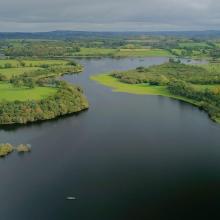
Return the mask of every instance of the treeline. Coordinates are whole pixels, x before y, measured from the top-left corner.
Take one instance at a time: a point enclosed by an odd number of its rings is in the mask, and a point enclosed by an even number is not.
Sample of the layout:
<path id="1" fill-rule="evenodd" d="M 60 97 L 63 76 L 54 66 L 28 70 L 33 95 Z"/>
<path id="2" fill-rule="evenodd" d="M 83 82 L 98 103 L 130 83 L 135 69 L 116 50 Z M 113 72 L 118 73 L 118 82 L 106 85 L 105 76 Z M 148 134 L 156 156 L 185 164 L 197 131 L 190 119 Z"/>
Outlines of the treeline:
<path id="1" fill-rule="evenodd" d="M 180 96 L 196 101 L 196 104 L 206 111 L 207 111 L 210 116 L 214 121 L 219 120 L 220 116 L 220 89 L 217 88 L 213 89 L 198 90 L 192 85 L 183 81 L 177 80 L 176 80 L 169 83 L 167 88 L 168 88 L 171 93 L 171 94 Z"/>
<path id="2" fill-rule="evenodd" d="M 81 89 L 77 87 L 72 86 L 64 82 L 56 82 L 59 84 L 58 88 L 58 92 L 54 95 L 38 101 L 30 100 L 22 102 L 21 101 L 7 102 L 0 102 L 0 124 L 25 124 L 29 122 L 39 121 L 51 119 L 60 116 L 64 115 L 78 112 L 88 108 L 88 101 L 84 96 Z"/>
<path id="3" fill-rule="evenodd" d="M 53 57 L 63 57 L 74 56 L 80 53 L 82 48 L 103 48 L 114 49 L 127 48 L 128 45 L 132 45 L 133 48 L 146 48 L 163 49 L 168 51 L 175 56 L 180 57 L 211 57 L 214 59 L 220 58 L 219 48 L 216 42 L 212 39 L 208 40 L 203 40 L 180 37 L 162 36 L 145 36 L 135 35 L 133 36 L 110 36 L 107 38 L 103 38 L 95 36 L 89 36 L 89 38 L 80 38 L 76 39 L 72 38 L 63 40 L 40 40 L 42 39 L 34 40 L 23 40 L 0 41 L 0 53 L 10 57 L 42 57 L 46 58 Z M 103 56 L 107 56 L 105 53 Z M 113 56 L 110 53 L 109 56 Z M 89 54 L 92 56 L 93 54 Z M 93 55 L 96 56 L 97 54 Z"/>
<path id="4" fill-rule="evenodd" d="M 73 66 L 69 66 L 65 65 L 67 66 L 50 66 L 46 68 L 34 70 L 32 71 L 27 71 L 22 75 L 18 77 L 33 77 L 37 78 L 41 77 L 45 77 L 54 76 L 52 77 L 60 76 L 64 74 L 68 74 L 79 73 L 83 71 L 83 67 L 81 65 Z"/>
<path id="5" fill-rule="evenodd" d="M 6 75 L 0 73 L 0 81 L 8 81 L 16 87 L 20 87 L 24 86 L 26 87 L 33 88 L 37 85 L 41 86 L 48 85 L 45 82 L 44 78 L 62 76 L 60 75 L 67 74 L 71 74 L 78 73 L 82 72 L 83 68 L 83 66 L 79 64 L 76 64 L 75 61 L 71 61 L 66 64 L 68 65 L 57 65 L 51 66 L 53 65 L 42 64 L 39 69 L 35 70 L 31 70 L 27 71 L 20 75 L 13 75 L 10 79 L 9 81 Z"/>
<path id="6" fill-rule="evenodd" d="M 202 67 L 198 66 L 188 65 L 180 63 L 177 61 L 170 60 L 170 62 L 160 65 L 156 66 L 152 66 L 148 68 L 140 67 L 136 68 L 136 70 L 132 70 L 124 72 L 112 72 L 112 76 L 117 78 L 121 81 L 126 83 L 135 84 L 144 83 L 148 83 L 152 85 L 167 85 L 171 81 L 176 79 L 195 84 L 220 84 L 220 71 L 214 70 L 213 72 L 212 69 L 208 70 Z"/>
<path id="7" fill-rule="evenodd" d="M 8 45 L 10 46 L 5 47 L 3 51 L 6 56 L 15 57 L 53 57 L 72 56 L 75 52 L 80 52 L 80 48 L 77 44 L 68 43 L 60 41 L 33 41 L 35 42 L 29 41 L 24 41 L 14 44 L 12 43 Z"/>
<path id="8" fill-rule="evenodd" d="M 209 38 L 206 39 L 202 38 L 195 38 L 180 36 L 158 35 L 152 36 L 154 35 L 131 34 L 127 33 L 123 34 L 111 34 L 107 37 L 101 35 L 99 36 L 93 33 L 93 35 L 85 37 L 73 37 L 56 40 L 51 40 L 51 38 L 46 38 L 43 40 L 40 38 L 35 38 L 35 40 L 28 39 L 24 40 L 8 40 L 0 41 L 0 54 L 11 57 L 42 57 L 46 58 L 51 57 L 64 57 L 73 56 L 80 53 L 82 48 L 109 48 L 114 49 L 127 48 L 127 45 L 131 45 L 135 48 L 146 48 L 163 49 L 168 51 L 175 56 L 180 57 L 203 57 L 216 59 L 220 58 L 219 39 L 215 39 Z"/>

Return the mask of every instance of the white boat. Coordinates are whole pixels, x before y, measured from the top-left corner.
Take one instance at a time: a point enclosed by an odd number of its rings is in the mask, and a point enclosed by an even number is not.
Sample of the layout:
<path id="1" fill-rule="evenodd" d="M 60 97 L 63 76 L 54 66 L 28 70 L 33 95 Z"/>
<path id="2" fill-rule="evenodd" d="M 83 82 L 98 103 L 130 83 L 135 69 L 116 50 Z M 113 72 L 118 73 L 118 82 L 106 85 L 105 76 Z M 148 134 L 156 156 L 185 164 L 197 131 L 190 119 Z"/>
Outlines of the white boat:
<path id="1" fill-rule="evenodd" d="M 76 200 L 76 197 L 66 197 L 67 200 Z"/>

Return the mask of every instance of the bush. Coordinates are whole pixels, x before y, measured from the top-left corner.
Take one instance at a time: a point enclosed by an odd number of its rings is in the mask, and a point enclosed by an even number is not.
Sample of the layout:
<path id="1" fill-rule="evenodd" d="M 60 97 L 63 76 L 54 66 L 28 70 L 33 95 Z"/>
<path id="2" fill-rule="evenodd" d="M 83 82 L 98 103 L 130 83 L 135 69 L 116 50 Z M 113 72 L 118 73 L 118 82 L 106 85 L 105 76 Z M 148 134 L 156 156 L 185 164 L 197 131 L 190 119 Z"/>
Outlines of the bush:
<path id="1" fill-rule="evenodd" d="M 31 150 L 31 146 L 27 144 L 21 144 L 17 146 L 16 151 L 19 153 L 24 153 L 32 151 Z"/>
<path id="2" fill-rule="evenodd" d="M 7 79 L 8 78 L 4 75 L 0 73 L 0 81 L 6 81 Z"/>
<path id="3" fill-rule="evenodd" d="M 74 61 L 70 61 L 70 63 L 69 61 L 67 65 L 76 66 L 77 66 L 77 63 Z"/>
<path id="4" fill-rule="evenodd" d="M 0 103 L 0 124 L 25 124 L 29 122 L 52 119 L 53 118 L 67 114 L 78 112 L 84 110 L 88 108 L 88 102 L 78 87 L 75 87 L 64 82 L 59 82 L 58 85 L 59 85 L 58 92 L 54 95 L 41 100 L 24 101 L 24 102 L 19 101 L 9 102 L 4 102 Z"/>
<path id="5" fill-rule="evenodd" d="M 12 64 L 8 63 L 5 63 L 4 66 L 4 68 L 12 68 L 13 67 Z"/>
<path id="6" fill-rule="evenodd" d="M 13 152 L 14 150 L 13 146 L 11 144 L 7 143 L 5 144 L 0 144 L 0 157 L 4 157 Z"/>

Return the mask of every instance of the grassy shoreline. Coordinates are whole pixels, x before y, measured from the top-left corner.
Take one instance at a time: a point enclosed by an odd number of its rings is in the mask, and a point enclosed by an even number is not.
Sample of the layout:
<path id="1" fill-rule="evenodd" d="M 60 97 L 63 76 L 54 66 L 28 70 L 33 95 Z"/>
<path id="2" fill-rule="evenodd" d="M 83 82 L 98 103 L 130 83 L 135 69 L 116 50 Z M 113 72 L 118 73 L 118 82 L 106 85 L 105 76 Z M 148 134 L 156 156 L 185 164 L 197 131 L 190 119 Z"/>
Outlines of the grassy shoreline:
<path id="1" fill-rule="evenodd" d="M 18 101 L 35 100 L 39 100 L 49 97 L 47 96 L 55 95 L 58 89 L 57 88 L 47 87 L 38 87 L 40 86 L 31 89 L 23 86 L 18 88 L 14 87 L 12 84 L 8 83 L 0 82 L 0 102 L 5 101 Z"/>
<path id="2" fill-rule="evenodd" d="M 107 73 L 103 74 L 100 74 L 91 76 L 90 79 L 97 82 L 99 84 L 112 88 L 112 91 L 115 92 L 119 92 L 131 94 L 142 95 L 152 95 L 163 96 L 171 98 L 176 99 L 187 102 L 194 105 L 198 106 L 198 104 L 196 101 L 179 96 L 175 96 L 170 93 L 166 87 L 167 86 L 153 86 L 145 84 L 129 84 L 121 82 L 118 79 L 111 76 Z"/>
<path id="3" fill-rule="evenodd" d="M 111 88 L 113 92 L 118 92 L 131 94 L 140 95 L 153 95 L 166 97 L 178 100 L 183 102 L 188 103 L 199 108 L 203 110 L 199 102 L 198 102 L 194 100 L 190 99 L 180 96 L 172 95 L 165 86 L 155 86 L 144 84 L 129 84 L 121 82 L 118 79 L 111 76 L 110 73 L 104 73 L 102 74 L 94 75 L 90 77 L 90 79 L 101 85 Z M 214 119 L 209 115 L 211 120 L 215 122 L 220 124 L 220 119 L 218 118 Z"/>

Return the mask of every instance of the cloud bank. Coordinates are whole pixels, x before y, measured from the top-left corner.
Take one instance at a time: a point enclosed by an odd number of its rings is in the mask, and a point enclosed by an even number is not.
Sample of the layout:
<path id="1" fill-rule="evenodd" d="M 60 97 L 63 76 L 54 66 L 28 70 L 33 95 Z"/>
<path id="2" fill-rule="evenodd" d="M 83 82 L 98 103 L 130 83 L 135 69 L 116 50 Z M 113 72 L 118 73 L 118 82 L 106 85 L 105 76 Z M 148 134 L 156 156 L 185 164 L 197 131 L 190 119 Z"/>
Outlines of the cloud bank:
<path id="1" fill-rule="evenodd" d="M 37 0 L 0 0 L 0 31 L 34 31 L 65 30 L 77 30 L 100 31 L 147 31 L 170 30 L 209 30 L 213 29 L 220 30 L 220 1 L 216 0 L 110 0 Z"/>

